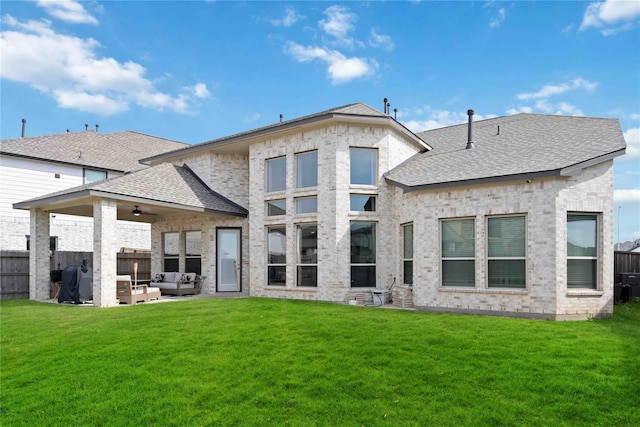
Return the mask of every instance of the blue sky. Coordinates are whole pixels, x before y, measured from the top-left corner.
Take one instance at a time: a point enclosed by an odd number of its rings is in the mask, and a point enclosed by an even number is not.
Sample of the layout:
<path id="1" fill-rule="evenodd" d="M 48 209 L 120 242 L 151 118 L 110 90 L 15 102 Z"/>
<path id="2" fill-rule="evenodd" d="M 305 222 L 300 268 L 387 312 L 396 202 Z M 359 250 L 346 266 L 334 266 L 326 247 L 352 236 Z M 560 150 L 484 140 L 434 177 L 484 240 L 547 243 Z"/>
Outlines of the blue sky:
<path id="1" fill-rule="evenodd" d="M 27 119 L 26 136 L 84 130 L 84 123 L 103 132 L 133 130 L 194 144 L 277 122 L 280 114 L 288 119 L 360 101 L 382 110 L 382 99 L 387 96 L 400 121 L 415 132 L 465 122 L 467 108 L 475 109 L 475 120 L 524 112 L 619 118 L 628 146 L 626 157 L 615 160 L 615 240 L 623 241 L 640 238 L 640 1 L 568 2 L 464 2 L 287 2 L 53 1 L 1 1 L 1 139 L 20 137 L 22 117 Z"/>

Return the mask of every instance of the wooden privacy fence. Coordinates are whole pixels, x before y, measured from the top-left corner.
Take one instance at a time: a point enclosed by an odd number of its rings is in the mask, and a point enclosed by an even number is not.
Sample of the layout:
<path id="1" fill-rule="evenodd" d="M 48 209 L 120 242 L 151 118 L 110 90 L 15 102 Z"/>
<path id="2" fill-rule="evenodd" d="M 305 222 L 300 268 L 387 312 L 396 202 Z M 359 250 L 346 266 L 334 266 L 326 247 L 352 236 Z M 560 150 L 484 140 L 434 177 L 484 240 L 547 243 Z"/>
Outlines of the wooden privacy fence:
<path id="1" fill-rule="evenodd" d="M 615 273 L 640 273 L 640 253 L 636 252 L 622 252 L 616 251 L 614 258 L 614 269 Z"/>
<path id="2" fill-rule="evenodd" d="M 0 299 L 29 298 L 29 251 L 10 251 L 2 250 L 0 254 Z M 120 251 L 117 255 L 117 274 L 134 274 L 134 264 L 138 262 L 138 280 L 150 280 L 151 260 L 150 253 L 146 252 L 126 253 Z M 50 269 L 63 269 L 68 266 L 79 266 L 86 259 L 89 265 L 93 266 L 93 252 L 86 252 L 57 251 L 50 258 Z"/>

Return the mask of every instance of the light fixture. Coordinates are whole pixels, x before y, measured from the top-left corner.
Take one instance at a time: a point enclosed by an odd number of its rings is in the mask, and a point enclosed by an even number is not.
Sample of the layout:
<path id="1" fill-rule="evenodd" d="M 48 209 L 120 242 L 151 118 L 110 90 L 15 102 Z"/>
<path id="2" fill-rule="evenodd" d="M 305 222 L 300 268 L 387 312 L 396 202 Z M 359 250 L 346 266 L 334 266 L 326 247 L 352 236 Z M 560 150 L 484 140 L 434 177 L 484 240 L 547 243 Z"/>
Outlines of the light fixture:
<path id="1" fill-rule="evenodd" d="M 138 207 L 138 205 L 135 205 L 135 209 L 132 211 L 135 217 L 136 216 L 140 216 L 142 212 Z"/>

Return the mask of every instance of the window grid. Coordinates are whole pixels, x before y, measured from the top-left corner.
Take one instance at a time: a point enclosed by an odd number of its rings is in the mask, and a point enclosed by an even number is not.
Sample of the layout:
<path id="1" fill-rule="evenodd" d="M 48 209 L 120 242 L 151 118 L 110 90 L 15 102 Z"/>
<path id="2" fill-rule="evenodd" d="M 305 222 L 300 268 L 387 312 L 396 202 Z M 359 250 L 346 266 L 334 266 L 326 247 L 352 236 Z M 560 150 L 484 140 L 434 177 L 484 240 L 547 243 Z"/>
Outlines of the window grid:
<path id="1" fill-rule="evenodd" d="M 317 287 L 317 224 L 299 224 L 297 227 L 297 286 L 302 287 Z"/>
<path id="2" fill-rule="evenodd" d="M 487 286 L 491 288 L 526 288 L 526 216 L 522 215 L 505 215 L 499 216 L 487 217 L 487 276 Z"/>
<path id="3" fill-rule="evenodd" d="M 599 228 L 598 214 L 574 213 L 567 213 L 567 288 L 575 288 L 598 289 L 598 262 L 599 240 L 598 238 Z"/>
<path id="4" fill-rule="evenodd" d="M 351 222 L 350 229 L 351 261 L 351 287 L 376 287 L 376 222 Z"/>
<path id="5" fill-rule="evenodd" d="M 444 287 L 450 286 L 475 287 L 475 219 L 471 218 L 462 218 L 458 219 L 453 219 L 441 220 L 441 264 L 442 268 L 441 277 L 441 285 Z"/>
<path id="6" fill-rule="evenodd" d="M 286 286 L 286 225 L 278 225 L 267 227 L 267 285 L 272 286 Z"/>
<path id="7" fill-rule="evenodd" d="M 412 286 L 413 284 L 413 223 L 404 225 L 402 228 L 403 232 L 403 282 L 405 285 Z"/>

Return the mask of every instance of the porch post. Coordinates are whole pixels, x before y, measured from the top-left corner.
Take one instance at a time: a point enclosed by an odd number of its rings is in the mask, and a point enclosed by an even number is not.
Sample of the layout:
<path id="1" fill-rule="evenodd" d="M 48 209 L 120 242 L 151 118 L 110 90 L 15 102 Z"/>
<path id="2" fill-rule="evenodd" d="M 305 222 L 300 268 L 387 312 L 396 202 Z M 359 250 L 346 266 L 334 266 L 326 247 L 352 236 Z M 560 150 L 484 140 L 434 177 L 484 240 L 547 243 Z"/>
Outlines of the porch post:
<path id="1" fill-rule="evenodd" d="M 93 202 L 94 231 L 93 258 L 93 296 L 94 306 L 99 307 L 115 306 L 116 302 L 116 290 L 117 256 L 118 246 L 116 229 L 117 215 L 117 202 L 112 200 L 104 199 L 100 199 Z"/>
<path id="2" fill-rule="evenodd" d="M 30 209 L 30 225 L 29 280 L 29 296 L 30 300 L 39 301 L 49 300 L 50 292 L 50 226 L 49 213 L 39 209 Z"/>

